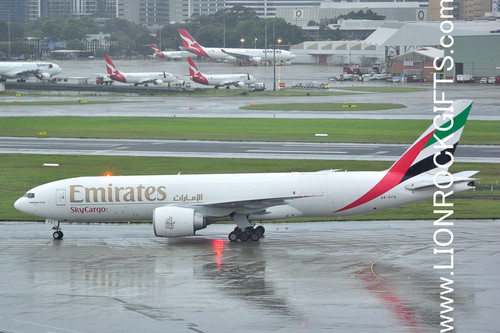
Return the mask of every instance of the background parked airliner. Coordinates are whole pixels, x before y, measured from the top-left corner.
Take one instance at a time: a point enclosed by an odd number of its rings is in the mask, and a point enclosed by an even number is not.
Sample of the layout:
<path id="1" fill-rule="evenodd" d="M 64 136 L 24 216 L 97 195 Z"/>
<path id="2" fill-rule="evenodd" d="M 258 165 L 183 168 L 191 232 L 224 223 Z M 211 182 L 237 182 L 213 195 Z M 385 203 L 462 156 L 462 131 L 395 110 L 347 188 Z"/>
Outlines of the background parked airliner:
<path id="1" fill-rule="evenodd" d="M 193 54 L 187 51 L 162 51 L 158 48 L 156 44 L 150 44 L 150 46 L 154 52 L 154 53 L 157 57 L 173 59 L 179 59 L 186 58 L 193 55 Z"/>
<path id="2" fill-rule="evenodd" d="M 129 73 L 121 72 L 116 68 L 111 59 L 108 55 L 105 55 L 108 76 L 113 80 L 125 83 L 133 83 L 135 86 L 144 84 L 146 86 L 150 83 L 157 85 L 161 85 L 165 82 L 174 82 L 177 78 L 172 74 L 164 72 L 153 72 L 133 73 Z"/>
<path id="3" fill-rule="evenodd" d="M 35 77 L 39 79 L 50 79 L 51 77 L 61 73 L 62 69 L 60 66 L 54 63 L 42 62 L 0 62 L 0 76 L 2 80 L 9 79 L 17 79 L 21 82 L 30 77 Z"/>
<path id="4" fill-rule="evenodd" d="M 252 61 L 258 63 L 262 61 L 272 61 L 274 56 L 274 50 L 275 52 L 275 58 L 277 62 L 288 61 L 295 59 L 296 55 L 287 50 L 259 49 L 231 48 L 211 48 L 202 46 L 184 29 L 180 29 L 179 32 L 184 48 L 188 51 L 194 54 L 212 59 L 229 60 L 233 61 L 236 60 L 245 62 L 248 61 Z"/>
<path id="5" fill-rule="evenodd" d="M 240 88 L 255 82 L 255 78 L 249 74 L 214 74 L 210 75 L 204 74 L 199 71 L 192 58 L 190 57 L 188 58 L 189 70 L 189 74 L 191 79 L 196 82 L 205 85 L 214 85 L 216 89 L 225 86 L 228 90 L 230 85 L 233 85 Z"/>
<path id="6" fill-rule="evenodd" d="M 27 214 L 53 221 L 55 231 L 52 237 L 59 239 L 63 237 L 59 224 L 66 221 L 98 222 L 152 220 L 155 235 L 159 237 L 172 237 L 189 236 L 210 224 L 222 220 L 233 220 L 238 226 L 229 235 L 230 240 L 258 240 L 264 231 L 262 226 L 255 228 L 251 221 L 284 219 L 302 217 L 331 217 L 363 214 L 433 198 L 438 203 L 448 204 L 447 195 L 474 188 L 475 179 L 471 177 L 479 171 L 464 171 L 450 175 L 447 171 L 453 161 L 456 148 L 472 105 L 472 101 L 455 101 L 453 105 L 453 119 L 437 116 L 434 122 L 388 170 L 343 172 L 334 170 L 304 173 L 300 172 L 284 173 L 183 175 L 84 177 L 65 179 L 38 186 L 30 190 L 15 202 L 15 208 Z M 442 194 L 437 193 L 436 183 L 441 187 Z"/>

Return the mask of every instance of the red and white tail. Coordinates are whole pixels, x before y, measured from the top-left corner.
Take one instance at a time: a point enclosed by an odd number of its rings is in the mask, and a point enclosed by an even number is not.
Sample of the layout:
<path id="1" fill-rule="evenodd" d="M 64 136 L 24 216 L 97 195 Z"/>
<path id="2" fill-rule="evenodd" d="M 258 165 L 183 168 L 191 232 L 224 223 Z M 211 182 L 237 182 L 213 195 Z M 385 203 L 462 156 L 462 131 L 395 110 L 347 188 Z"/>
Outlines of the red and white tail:
<path id="1" fill-rule="evenodd" d="M 105 57 L 107 68 L 107 72 L 109 76 L 114 75 L 118 72 L 118 71 L 112 61 L 109 55 L 105 55 Z"/>
<path id="2" fill-rule="evenodd" d="M 164 57 L 164 56 L 163 52 L 160 51 L 156 44 L 150 44 L 150 46 L 154 52 L 155 55 L 159 57 Z"/>
<path id="3" fill-rule="evenodd" d="M 200 74 L 200 73 L 192 58 L 190 57 L 188 57 L 189 71 L 189 73 L 190 77 L 194 78 L 199 76 Z"/>
<path id="4" fill-rule="evenodd" d="M 184 29 L 180 29 L 179 32 L 183 45 L 184 48 L 188 51 L 200 56 L 208 57 L 209 59 L 209 56 L 205 51 L 203 47 Z"/>

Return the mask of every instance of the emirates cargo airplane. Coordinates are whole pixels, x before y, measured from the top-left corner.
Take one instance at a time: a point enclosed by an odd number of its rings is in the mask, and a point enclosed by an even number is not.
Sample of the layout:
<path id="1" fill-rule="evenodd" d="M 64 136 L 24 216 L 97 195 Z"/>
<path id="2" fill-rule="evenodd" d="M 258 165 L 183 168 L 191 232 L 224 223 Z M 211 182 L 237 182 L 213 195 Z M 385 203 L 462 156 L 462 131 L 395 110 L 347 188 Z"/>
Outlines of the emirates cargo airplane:
<path id="1" fill-rule="evenodd" d="M 110 176 L 82 177 L 59 180 L 35 187 L 14 203 L 15 208 L 24 213 L 53 222 L 55 231 L 52 236 L 57 239 L 64 237 L 60 227 L 60 222 L 102 222 L 152 220 L 154 233 L 157 237 L 176 237 L 189 236 L 215 222 L 223 220 L 233 220 L 237 226 L 228 236 L 231 241 L 259 240 L 265 229 L 261 226 L 255 227 L 254 221 L 296 218 L 347 216 L 374 212 L 432 198 L 439 203 L 446 203 L 446 196 L 452 192 L 458 192 L 474 188 L 474 175 L 479 171 L 464 171 L 450 175 L 447 170 L 453 161 L 456 147 L 472 105 L 472 101 L 454 101 L 454 113 L 449 117 L 445 114 L 436 116 L 433 123 L 389 169 L 382 171 L 346 171 L 330 170 L 315 172 L 183 175 L 129 176 Z"/>
<path id="2" fill-rule="evenodd" d="M 202 56 L 207 58 L 225 60 L 252 61 L 257 63 L 265 60 L 270 61 L 274 59 L 279 62 L 292 60 L 297 56 L 290 51 L 277 49 L 257 49 L 235 48 L 211 48 L 202 46 L 184 29 L 180 29 L 179 32 L 183 45 L 184 49 L 196 55 Z"/>

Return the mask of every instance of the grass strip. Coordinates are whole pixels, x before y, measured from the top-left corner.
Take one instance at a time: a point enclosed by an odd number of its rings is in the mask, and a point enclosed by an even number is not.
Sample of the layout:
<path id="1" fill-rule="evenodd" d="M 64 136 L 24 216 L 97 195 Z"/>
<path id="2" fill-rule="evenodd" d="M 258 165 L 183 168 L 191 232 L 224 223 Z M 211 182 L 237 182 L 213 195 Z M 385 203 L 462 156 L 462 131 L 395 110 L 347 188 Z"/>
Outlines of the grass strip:
<path id="1" fill-rule="evenodd" d="M 275 172 L 314 171 L 341 168 L 351 171 L 360 170 L 383 170 L 391 166 L 392 162 L 378 161 L 344 161 L 298 160 L 230 159 L 137 157 L 103 156 L 3 154 L 0 162 L 0 220 L 35 220 L 14 209 L 13 202 L 28 190 L 38 185 L 52 181 L 71 177 L 103 175 L 108 172 L 117 175 L 128 175 L 183 174 L 234 173 L 251 172 Z M 461 193 L 454 207 L 456 218 L 499 218 L 500 212 L 498 182 L 500 177 L 497 164 L 467 163 L 455 163 L 450 171 L 455 172 L 466 170 L 480 170 L 478 184 L 485 191 L 477 192 L 469 191 Z M 432 204 L 420 203 L 368 215 L 352 217 L 347 219 L 364 219 L 368 218 L 387 219 L 411 219 L 432 218 Z M 60 167 L 43 167 L 43 163 L 58 163 Z"/>
<path id="2" fill-rule="evenodd" d="M 346 142 L 369 143 L 412 143 L 431 123 L 427 120 L 381 120 L 359 119 L 320 119 L 218 118 L 186 118 L 174 117 L 170 118 L 126 117 L 4 117 L 0 123 L 0 136 L 17 136 L 36 137 L 39 132 L 46 132 L 46 137 L 110 138 L 146 139 L 207 140 L 238 141 L 300 142 Z M 460 142 L 462 144 L 500 144 L 499 121 L 468 121 Z M 326 133 L 328 137 L 316 137 L 315 133 Z"/>
<path id="3" fill-rule="evenodd" d="M 332 89 L 337 89 L 351 91 L 369 92 L 386 93 L 399 93 L 416 92 L 420 92 L 429 90 L 428 88 L 418 87 L 403 87 L 383 86 L 385 87 L 379 86 L 355 86 L 347 87 L 343 86 L 339 87 L 330 85 L 328 86 Z"/>
<path id="4" fill-rule="evenodd" d="M 0 102 L 0 106 L 13 106 L 11 105 L 20 106 L 35 106 L 56 105 L 76 105 L 99 104 L 103 104 L 126 103 L 131 103 L 130 101 L 107 101 L 85 100 L 63 101 L 51 100 L 53 101 L 30 101 L 22 102 L 24 101 L 4 102 Z M 131 102 L 136 103 L 138 102 Z"/>

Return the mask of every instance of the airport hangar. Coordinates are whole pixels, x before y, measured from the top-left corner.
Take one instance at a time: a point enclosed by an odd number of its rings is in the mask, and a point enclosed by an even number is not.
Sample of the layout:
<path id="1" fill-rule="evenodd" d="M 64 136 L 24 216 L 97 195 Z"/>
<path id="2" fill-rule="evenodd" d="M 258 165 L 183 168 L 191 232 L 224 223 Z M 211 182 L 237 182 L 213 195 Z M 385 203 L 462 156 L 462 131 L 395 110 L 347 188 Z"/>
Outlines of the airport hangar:
<path id="1" fill-rule="evenodd" d="M 380 25 L 373 25 L 374 32 L 364 40 L 334 41 L 307 41 L 291 47 L 291 51 L 297 55 L 294 63 L 357 64 L 362 65 L 385 64 L 386 69 L 390 68 L 392 58 L 426 47 L 442 49 L 440 39 L 444 34 L 440 27 L 441 22 L 392 22 L 386 21 Z M 457 63 L 464 63 L 464 72 L 446 73 L 447 76 L 453 76 L 457 74 L 469 74 L 473 71 L 475 76 L 497 76 L 500 71 L 496 69 L 500 64 L 494 64 L 495 55 L 499 55 L 498 48 L 500 47 L 496 36 L 500 36 L 500 21 L 453 21 L 453 30 L 450 34 L 455 38 L 454 52 L 453 56 Z M 468 47 L 469 42 L 474 42 L 475 48 Z M 481 68 L 487 68 L 488 72 L 480 72 Z M 450 49 L 445 50 L 445 57 Z M 366 29 L 366 23 L 361 28 Z"/>

